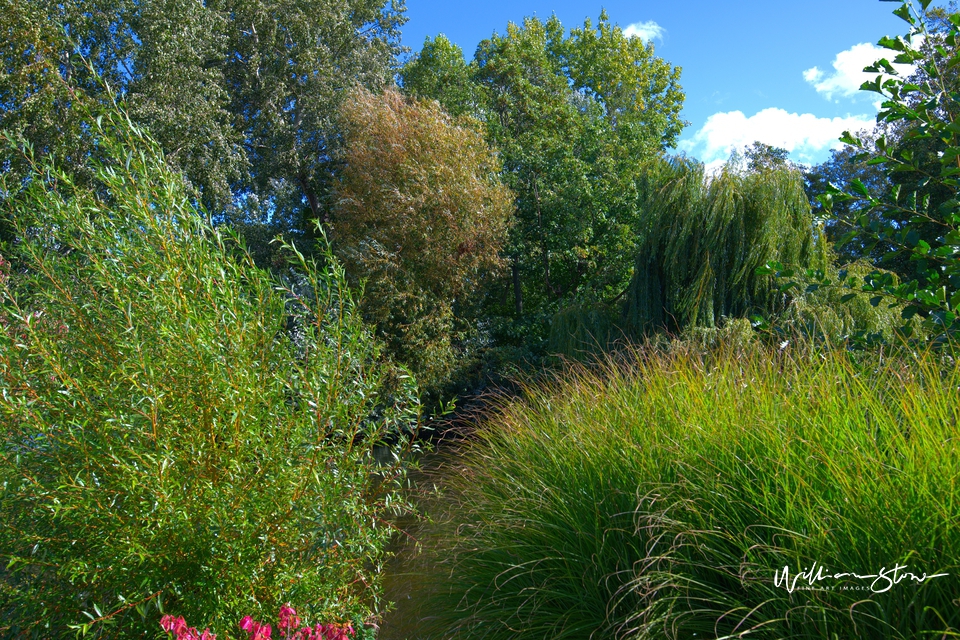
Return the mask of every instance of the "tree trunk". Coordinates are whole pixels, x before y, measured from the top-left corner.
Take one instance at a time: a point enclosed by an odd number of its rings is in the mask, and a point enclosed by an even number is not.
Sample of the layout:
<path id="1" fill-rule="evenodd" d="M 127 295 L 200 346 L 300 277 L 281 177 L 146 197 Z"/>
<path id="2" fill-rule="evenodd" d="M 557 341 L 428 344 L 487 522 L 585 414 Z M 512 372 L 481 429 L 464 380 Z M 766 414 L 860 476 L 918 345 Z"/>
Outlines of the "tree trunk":
<path id="1" fill-rule="evenodd" d="M 533 186 L 537 209 L 537 222 L 540 238 L 541 250 L 544 273 L 544 281 L 547 297 L 554 293 L 550 280 L 550 269 L 549 250 L 547 246 L 546 237 L 543 227 L 541 206 L 536 177 L 534 175 L 532 186 Z"/>
<path id="2" fill-rule="evenodd" d="M 521 287 L 519 267 L 515 259 L 511 265 L 513 284 L 514 294 L 515 310 L 517 317 L 522 316 L 523 310 L 522 292 Z"/>
<path id="3" fill-rule="evenodd" d="M 307 181 L 306 176 L 300 175 L 298 179 L 299 184 L 311 210 L 312 214 L 312 219 L 316 219 L 323 223 L 329 222 L 326 215 L 320 211 L 318 197 Z"/>

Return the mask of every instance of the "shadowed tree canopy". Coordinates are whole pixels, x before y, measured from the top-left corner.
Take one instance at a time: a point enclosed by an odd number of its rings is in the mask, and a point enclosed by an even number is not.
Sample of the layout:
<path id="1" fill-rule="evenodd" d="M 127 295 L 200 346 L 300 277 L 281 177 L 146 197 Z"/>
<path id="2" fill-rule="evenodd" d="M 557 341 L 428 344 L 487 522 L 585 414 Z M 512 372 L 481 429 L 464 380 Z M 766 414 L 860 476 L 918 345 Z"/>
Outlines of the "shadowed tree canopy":
<path id="1" fill-rule="evenodd" d="M 277 230 L 303 232 L 312 227 L 307 220 L 328 217 L 327 198 L 332 153 L 337 137 L 334 114 L 343 93 L 355 83 L 375 89 L 389 82 L 397 53 L 404 6 L 395 0 L 207 0 L 67 0 L 2 0 L 3 77 L 0 81 L 0 127 L 24 133 L 39 152 L 84 153 L 70 116 L 71 90 L 102 98 L 108 84 L 126 103 L 132 118 L 147 126 L 162 145 L 171 163 L 184 172 L 211 211 L 258 222 L 269 221 Z M 92 81 L 80 55 L 104 81 Z"/>

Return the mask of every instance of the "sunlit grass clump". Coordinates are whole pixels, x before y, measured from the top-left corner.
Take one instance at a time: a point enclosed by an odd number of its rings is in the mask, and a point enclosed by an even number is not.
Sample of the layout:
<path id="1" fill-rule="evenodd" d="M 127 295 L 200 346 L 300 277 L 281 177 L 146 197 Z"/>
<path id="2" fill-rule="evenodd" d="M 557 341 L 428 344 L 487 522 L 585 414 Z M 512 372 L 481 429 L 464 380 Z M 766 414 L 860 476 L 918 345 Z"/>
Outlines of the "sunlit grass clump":
<path id="1" fill-rule="evenodd" d="M 421 615 L 436 625 L 438 637 L 501 638 L 689 638 L 693 637 L 826 638 L 915 638 L 960 629 L 960 611 L 955 600 L 960 582 L 958 395 L 960 372 L 940 357 L 908 355 L 895 358 L 750 346 L 704 354 L 681 349 L 668 353 L 639 352 L 628 366 L 610 366 L 602 373 L 574 370 L 552 385 L 532 389 L 491 418 L 455 478 L 429 542 L 432 595 Z M 895 575 L 900 581 L 831 577 L 842 572 Z M 792 581 L 799 571 L 822 566 L 821 579 Z M 785 567 L 789 570 L 791 591 L 783 580 Z"/>

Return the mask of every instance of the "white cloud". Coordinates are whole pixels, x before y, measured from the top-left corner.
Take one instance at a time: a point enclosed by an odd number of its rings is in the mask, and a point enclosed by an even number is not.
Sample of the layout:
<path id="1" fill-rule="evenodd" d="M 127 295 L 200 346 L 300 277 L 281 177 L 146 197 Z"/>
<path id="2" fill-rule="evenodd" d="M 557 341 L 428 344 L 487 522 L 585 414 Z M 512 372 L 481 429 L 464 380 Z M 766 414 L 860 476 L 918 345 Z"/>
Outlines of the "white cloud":
<path id="1" fill-rule="evenodd" d="M 709 167 L 716 167 L 728 158 L 732 152 L 739 151 L 756 141 L 788 150 L 794 161 L 807 164 L 813 164 L 823 161 L 828 150 L 841 147 L 838 137 L 846 130 L 855 131 L 872 127 L 876 118 L 867 115 L 851 116 L 844 118 L 823 118 L 810 114 L 790 113 L 780 108 L 767 108 L 748 118 L 742 111 L 722 112 L 710 116 L 704 126 L 689 139 L 678 142 L 678 148 L 690 155 L 698 158 Z"/>
<path id="2" fill-rule="evenodd" d="M 875 79 L 878 74 L 863 72 L 864 67 L 871 65 L 881 58 L 892 59 L 894 52 L 869 43 L 861 43 L 837 54 L 832 64 L 833 71 L 829 72 L 813 67 L 803 72 L 804 79 L 815 87 L 816 91 L 824 95 L 829 99 L 834 99 L 834 96 L 849 97 L 858 93 L 863 82 Z M 894 68 L 903 76 L 911 74 L 914 70 L 915 66 L 895 64 Z"/>
<path id="3" fill-rule="evenodd" d="M 648 42 L 654 39 L 658 39 L 662 41 L 663 37 L 666 33 L 665 29 L 654 21 L 648 21 L 646 22 L 639 22 L 629 25 L 623 29 L 623 34 L 628 37 L 636 36 L 642 39 L 643 41 Z"/>

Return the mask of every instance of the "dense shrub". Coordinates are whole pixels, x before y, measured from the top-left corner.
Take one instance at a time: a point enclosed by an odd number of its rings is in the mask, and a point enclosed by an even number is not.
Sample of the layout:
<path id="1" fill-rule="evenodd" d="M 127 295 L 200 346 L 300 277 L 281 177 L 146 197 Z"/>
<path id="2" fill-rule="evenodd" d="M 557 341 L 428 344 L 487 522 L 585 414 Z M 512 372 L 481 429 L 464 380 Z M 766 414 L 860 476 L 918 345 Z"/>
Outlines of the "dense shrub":
<path id="1" fill-rule="evenodd" d="M 956 437 L 960 369 L 933 356 L 887 357 L 839 351 L 818 353 L 787 345 L 775 350 L 744 341 L 709 352 L 674 347 L 666 352 L 639 352 L 629 367 L 612 366 L 602 375 L 574 369 L 555 385 L 532 389 L 493 418 L 451 476 L 448 495 L 438 503 L 437 523 L 430 531 L 423 588 L 433 592 L 420 614 L 435 623 L 435 638 L 680 638 L 703 637 L 812 638 L 908 638 L 957 635 L 960 621 L 955 601 L 960 525 L 956 517 L 956 488 L 960 475 L 960 442 Z M 792 593 L 781 580 L 787 566 L 791 583 L 800 570 L 823 567 L 823 574 L 891 572 L 899 564 L 897 585 L 851 578 L 800 579 Z M 919 583 L 904 573 L 948 574 Z"/>
<path id="2" fill-rule="evenodd" d="M 471 338 L 476 338 L 477 302 L 484 280 L 504 266 L 499 253 L 506 240 L 508 219 L 512 209 L 512 194 L 499 180 L 500 163 L 471 121 L 451 119 L 435 102 L 419 102 L 390 90 L 378 96 L 357 88 L 340 108 L 344 135 L 343 166 L 336 183 L 336 215 L 332 224 L 334 248 L 355 280 L 365 282 L 362 310 L 394 358 L 411 368 L 422 387 L 436 388 L 446 382 L 471 354 Z"/>
<path id="3" fill-rule="evenodd" d="M 790 303 L 778 314 L 771 317 L 772 323 L 779 331 L 799 332 L 815 340 L 828 340 L 836 344 L 844 343 L 857 345 L 878 341 L 884 336 L 893 336 L 905 325 L 901 315 L 906 304 L 889 301 L 879 304 L 872 293 L 847 289 L 836 286 L 823 286 L 814 279 L 798 278 L 802 285 L 792 290 Z M 839 268 L 828 266 L 824 274 L 835 282 L 840 281 L 840 274 L 846 274 L 847 278 L 860 278 L 880 272 L 866 261 L 858 261 Z M 915 336 L 927 335 L 917 317 L 905 321 Z M 882 272 L 894 277 L 891 272 Z"/>
<path id="4" fill-rule="evenodd" d="M 330 257 L 319 267 L 287 247 L 295 266 L 282 281 L 257 268 L 226 231 L 211 226 L 191 204 L 181 179 L 167 169 L 157 146 L 116 113 L 88 123 L 107 162 L 92 167 L 97 180 L 90 190 L 75 185 L 70 174 L 37 164 L 26 182 L 5 185 L 5 211 L 16 223 L 17 237 L 0 296 L 0 636 L 73 637 L 72 624 L 100 637 L 157 637 L 161 611 L 182 615 L 201 628 L 233 629 L 243 615 L 264 616 L 288 601 L 310 619 L 337 620 L 367 616 L 378 607 L 378 568 L 387 533 L 381 515 L 395 505 L 403 469 L 393 461 L 404 441 L 402 425 L 413 416 L 415 390 L 403 380 L 387 395 L 377 346 L 362 325 L 340 268 Z"/>

